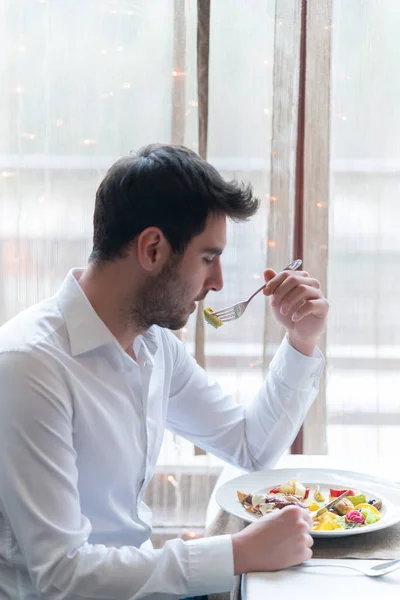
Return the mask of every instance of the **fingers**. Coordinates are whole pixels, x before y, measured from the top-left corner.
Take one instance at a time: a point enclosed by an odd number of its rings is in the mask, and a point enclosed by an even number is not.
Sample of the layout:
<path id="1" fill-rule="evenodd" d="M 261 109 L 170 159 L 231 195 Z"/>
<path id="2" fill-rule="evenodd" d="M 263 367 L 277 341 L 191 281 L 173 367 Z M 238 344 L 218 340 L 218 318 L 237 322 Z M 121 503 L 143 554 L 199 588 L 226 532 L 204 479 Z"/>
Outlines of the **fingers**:
<path id="1" fill-rule="evenodd" d="M 300 307 L 296 309 L 292 316 L 292 321 L 296 323 L 299 322 L 307 316 L 312 314 L 316 317 L 321 319 L 325 317 L 329 308 L 329 303 L 325 298 L 321 298 L 316 300 L 310 300 L 306 302 Z"/>
<path id="2" fill-rule="evenodd" d="M 264 271 L 264 278 L 267 283 L 271 280 L 276 276 L 276 272 L 272 269 L 266 269 L 268 270 Z"/>
<path id="3" fill-rule="evenodd" d="M 317 289 L 320 289 L 320 283 L 315 279 L 310 277 L 304 272 L 294 274 L 294 272 L 286 271 L 277 274 L 276 276 L 272 277 L 273 270 L 270 274 L 266 271 L 267 275 L 265 277 L 268 282 L 264 290 L 263 291 L 265 295 L 272 296 L 278 307 L 292 290 L 299 286 L 309 287 Z"/>
<path id="4" fill-rule="evenodd" d="M 285 316 L 291 316 L 296 310 L 301 308 L 307 301 L 321 298 L 321 290 L 314 287 L 310 287 L 306 284 L 300 284 L 293 288 L 284 298 L 280 304 L 280 313 Z"/>
<path id="5" fill-rule="evenodd" d="M 314 539 L 310 534 L 306 534 L 306 544 L 307 548 L 312 548 L 314 544 Z"/>

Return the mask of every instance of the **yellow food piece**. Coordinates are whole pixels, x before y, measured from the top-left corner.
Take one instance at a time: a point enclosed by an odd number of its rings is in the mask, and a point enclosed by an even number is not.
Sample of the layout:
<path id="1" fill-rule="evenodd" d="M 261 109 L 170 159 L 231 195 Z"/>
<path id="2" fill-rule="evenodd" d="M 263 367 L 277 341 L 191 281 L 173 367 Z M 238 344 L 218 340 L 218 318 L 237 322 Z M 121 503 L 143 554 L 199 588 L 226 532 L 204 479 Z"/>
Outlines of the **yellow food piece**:
<path id="1" fill-rule="evenodd" d="M 310 511 L 315 511 L 320 509 L 321 508 L 319 504 L 316 502 L 312 500 L 313 501 L 306 502 L 307 505 Z"/>
<path id="2" fill-rule="evenodd" d="M 312 529 L 315 530 L 326 530 L 331 531 L 337 529 L 344 529 L 341 525 L 335 521 L 335 515 L 331 513 L 327 513 L 319 520 L 315 520 Z"/>
<path id="3" fill-rule="evenodd" d="M 204 317 L 207 322 L 208 323 L 216 328 L 219 328 L 224 323 L 216 316 L 215 315 L 213 309 L 210 307 L 208 307 L 203 310 Z"/>
<path id="4" fill-rule="evenodd" d="M 317 502 L 325 502 L 325 497 L 319 489 L 319 487 L 318 485 L 316 489 L 314 492 L 314 497 Z"/>
<path id="5" fill-rule="evenodd" d="M 368 509 L 374 514 L 378 516 L 382 516 L 380 515 L 380 511 L 374 507 L 374 506 L 367 503 L 361 503 L 356 506 L 357 511 L 358 510 L 360 510 L 362 508 Z"/>

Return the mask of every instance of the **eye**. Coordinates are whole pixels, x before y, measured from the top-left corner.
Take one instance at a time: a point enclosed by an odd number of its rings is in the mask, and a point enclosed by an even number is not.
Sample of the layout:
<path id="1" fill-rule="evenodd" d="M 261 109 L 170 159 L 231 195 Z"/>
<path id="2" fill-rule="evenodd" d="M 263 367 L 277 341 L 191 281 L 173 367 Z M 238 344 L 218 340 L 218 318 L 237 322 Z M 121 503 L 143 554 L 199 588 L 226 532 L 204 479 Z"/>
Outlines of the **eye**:
<path id="1" fill-rule="evenodd" d="M 205 264 L 210 265 L 212 264 L 214 257 L 211 258 L 207 257 L 203 257 L 203 260 Z"/>

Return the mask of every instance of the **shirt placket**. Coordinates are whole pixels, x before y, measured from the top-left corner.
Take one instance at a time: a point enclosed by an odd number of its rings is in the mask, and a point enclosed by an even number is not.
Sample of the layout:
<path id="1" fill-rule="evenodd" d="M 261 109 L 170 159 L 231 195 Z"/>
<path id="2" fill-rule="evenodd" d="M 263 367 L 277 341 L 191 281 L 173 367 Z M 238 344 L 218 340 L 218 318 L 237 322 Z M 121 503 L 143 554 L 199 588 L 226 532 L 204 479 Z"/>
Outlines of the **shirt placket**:
<path id="1" fill-rule="evenodd" d="M 139 492 L 139 502 L 141 502 L 149 479 L 151 475 L 149 467 L 151 463 L 151 449 L 153 448 L 155 441 L 155 432 L 150 412 L 150 406 L 149 397 L 151 386 L 151 380 L 154 364 L 152 359 L 149 355 L 147 350 L 142 345 L 142 350 L 138 360 L 141 376 L 141 395 L 144 424 L 145 446 L 145 470 Z"/>

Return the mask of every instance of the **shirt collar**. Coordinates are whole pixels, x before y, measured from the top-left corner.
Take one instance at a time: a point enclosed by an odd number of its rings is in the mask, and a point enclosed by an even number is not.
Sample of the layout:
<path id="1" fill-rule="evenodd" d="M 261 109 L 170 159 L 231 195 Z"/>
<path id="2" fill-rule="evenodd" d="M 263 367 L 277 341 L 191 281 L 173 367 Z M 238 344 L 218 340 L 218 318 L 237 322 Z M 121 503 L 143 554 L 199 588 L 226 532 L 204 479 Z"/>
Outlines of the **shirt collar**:
<path id="1" fill-rule="evenodd" d="M 108 344 L 112 344 L 123 351 L 122 348 L 115 337 L 96 313 L 83 291 L 78 282 L 79 279 L 84 269 L 72 269 L 67 275 L 56 295 L 61 310 L 63 314 L 69 337 L 72 356 L 76 356 Z M 136 339 L 145 344 L 151 355 L 155 354 L 158 348 L 157 338 L 155 326 L 153 326 Z"/>

